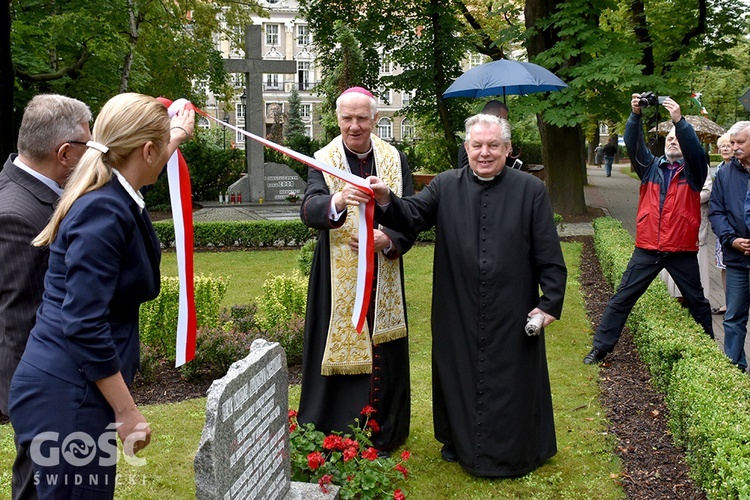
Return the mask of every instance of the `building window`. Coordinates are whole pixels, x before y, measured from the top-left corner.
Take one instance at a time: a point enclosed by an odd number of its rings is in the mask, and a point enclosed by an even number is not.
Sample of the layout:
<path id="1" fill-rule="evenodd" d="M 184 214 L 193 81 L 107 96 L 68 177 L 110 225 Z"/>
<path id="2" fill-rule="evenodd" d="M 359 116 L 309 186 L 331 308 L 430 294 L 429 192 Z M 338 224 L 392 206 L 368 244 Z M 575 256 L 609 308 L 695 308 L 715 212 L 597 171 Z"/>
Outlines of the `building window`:
<path id="1" fill-rule="evenodd" d="M 308 103 L 304 103 L 300 105 L 299 112 L 301 118 L 308 120 L 311 118 L 312 112 L 312 104 Z"/>
<path id="2" fill-rule="evenodd" d="M 401 123 L 401 140 L 409 140 L 414 138 L 414 126 L 408 118 L 404 118 Z"/>
<path id="3" fill-rule="evenodd" d="M 205 129 L 209 129 L 210 125 L 209 121 L 205 117 L 199 116 L 198 119 L 198 126 L 201 128 Z"/>
<path id="4" fill-rule="evenodd" d="M 311 41 L 308 26 L 306 25 L 297 25 L 297 44 L 300 46 L 305 46 L 310 45 Z"/>
<path id="5" fill-rule="evenodd" d="M 311 76 L 312 70 L 312 64 L 308 61 L 297 61 L 298 79 L 298 90 L 302 91 L 306 91 L 311 89 L 312 85 L 312 80 Z"/>
<path id="6" fill-rule="evenodd" d="M 604 123 L 600 123 L 599 126 L 599 131 L 600 135 L 609 135 L 609 131 L 608 126 Z"/>
<path id="7" fill-rule="evenodd" d="M 266 45 L 274 46 L 279 45 L 279 24 L 266 24 L 265 27 L 266 36 L 265 37 L 265 41 Z"/>
<path id="8" fill-rule="evenodd" d="M 413 97 L 412 92 L 403 92 L 402 95 L 402 105 L 405 106 L 409 105 L 410 102 L 412 98 Z"/>
<path id="9" fill-rule="evenodd" d="M 392 101 L 392 92 L 393 91 L 382 88 L 378 93 L 379 94 L 378 99 L 377 99 L 379 103 L 386 105 L 390 105 Z"/>
<path id="10" fill-rule="evenodd" d="M 271 90 L 280 90 L 279 78 L 279 74 L 266 74 L 266 89 Z"/>
<path id="11" fill-rule="evenodd" d="M 380 73 L 383 74 L 390 74 L 392 70 L 392 63 L 389 58 L 388 56 L 384 55 L 382 58 L 380 66 Z"/>
<path id="12" fill-rule="evenodd" d="M 236 144 L 244 144 L 245 142 L 245 135 L 241 133 L 238 131 L 236 131 L 236 136 L 235 140 Z M 244 130 L 244 127 L 238 127 L 243 130 Z"/>
<path id="13" fill-rule="evenodd" d="M 307 137 L 313 138 L 313 129 L 312 125 L 307 125 L 305 128 L 305 130 Z"/>
<path id="14" fill-rule="evenodd" d="M 475 67 L 484 63 L 484 59 L 482 55 L 477 53 L 473 53 L 475 54 L 471 54 L 469 60 L 469 64 L 470 68 L 471 68 Z"/>
<path id="15" fill-rule="evenodd" d="M 393 135 L 392 134 L 392 122 L 390 118 L 384 117 L 379 119 L 378 124 L 378 136 L 382 139 L 392 139 Z"/>

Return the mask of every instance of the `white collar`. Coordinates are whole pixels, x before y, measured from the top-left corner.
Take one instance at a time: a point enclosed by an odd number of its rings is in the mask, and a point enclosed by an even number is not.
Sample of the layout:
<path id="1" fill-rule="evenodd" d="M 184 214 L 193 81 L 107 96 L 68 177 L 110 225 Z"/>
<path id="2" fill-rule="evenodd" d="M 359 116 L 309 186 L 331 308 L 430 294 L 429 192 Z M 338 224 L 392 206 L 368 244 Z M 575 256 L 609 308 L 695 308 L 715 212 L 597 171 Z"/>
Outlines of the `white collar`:
<path id="1" fill-rule="evenodd" d="M 43 183 L 55 192 L 58 196 L 62 195 L 63 190 L 57 182 L 47 177 L 35 170 L 30 167 L 21 161 L 19 157 L 16 157 L 13 161 L 14 165 Z"/>
<path id="2" fill-rule="evenodd" d="M 143 196 L 140 192 L 133 189 L 133 188 L 119 171 L 113 168 L 113 173 L 117 176 L 118 180 L 138 206 L 142 212 L 145 207 L 145 202 Z"/>

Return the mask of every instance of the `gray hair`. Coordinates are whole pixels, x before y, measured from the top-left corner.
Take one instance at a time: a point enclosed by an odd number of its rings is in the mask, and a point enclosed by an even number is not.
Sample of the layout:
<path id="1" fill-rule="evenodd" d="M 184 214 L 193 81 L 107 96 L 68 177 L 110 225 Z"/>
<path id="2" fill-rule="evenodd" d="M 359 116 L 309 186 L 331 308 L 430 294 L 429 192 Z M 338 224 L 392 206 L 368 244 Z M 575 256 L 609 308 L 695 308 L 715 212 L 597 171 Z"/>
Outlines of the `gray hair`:
<path id="1" fill-rule="evenodd" d="M 733 124 L 727 132 L 729 135 L 733 135 L 741 132 L 749 128 L 750 126 L 750 121 L 740 121 Z"/>
<path id="2" fill-rule="evenodd" d="M 337 118 L 340 113 L 340 109 L 341 101 L 349 96 L 354 95 L 358 95 L 363 96 L 369 99 L 370 103 L 370 118 L 374 119 L 377 113 L 377 103 L 375 99 L 365 94 L 357 92 L 351 92 L 344 94 L 343 92 L 336 100 L 336 112 Z"/>
<path id="3" fill-rule="evenodd" d="M 42 160 L 59 146 L 68 141 L 81 139 L 81 124 L 90 122 L 92 117 L 89 107 L 81 101 L 61 95 L 53 94 L 41 94 L 32 98 L 26 106 L 19 131 L 17 146 L 18 152 L 22 155 L 34 160 Z"/>
<path id="4" fill-rule="evenodd" d="M 465 122 L 465 142 L 470 142 L 470 131 L 473 126 L 477 124 L 491 125 L 495 124 L 500 126 L 501 130 L 501 140 L 506 144 L 511 143 L 511 128 L 509 122 L 505 119 L 493 115 L 480 113 L 469 117 Z"/>

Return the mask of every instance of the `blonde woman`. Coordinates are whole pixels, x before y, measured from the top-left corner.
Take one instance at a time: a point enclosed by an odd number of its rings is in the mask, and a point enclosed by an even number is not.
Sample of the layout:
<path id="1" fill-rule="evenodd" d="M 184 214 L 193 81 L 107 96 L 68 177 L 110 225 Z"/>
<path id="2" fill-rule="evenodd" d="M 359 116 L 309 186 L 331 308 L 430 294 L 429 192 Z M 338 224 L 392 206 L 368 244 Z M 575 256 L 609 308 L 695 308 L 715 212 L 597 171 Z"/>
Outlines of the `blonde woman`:
<path id="1" fill-rule="evenodd" d="M 152 431 L 127 390 L 139 365 L 138 313 L 140 304 L 159 295 L 160 246 L 139 190 L 156 181 L 172 150 L 192 135 L 194 112 L 182 110 L 171 122 L 165 107 L 154 98 L 137 94 L 119 94 L 108 101 L 97 117 L 87 149 L 70 178 L 52 218 L 32 244 L 51 248 L 43 298 L 25 352 L 11 382 L 9 412 L 19 440 L 28 451 L 36 473 L 38 498 L 113 498 L 118 454 L 116 435 L 120 435 L 128 461 L 149 443 Z"/>

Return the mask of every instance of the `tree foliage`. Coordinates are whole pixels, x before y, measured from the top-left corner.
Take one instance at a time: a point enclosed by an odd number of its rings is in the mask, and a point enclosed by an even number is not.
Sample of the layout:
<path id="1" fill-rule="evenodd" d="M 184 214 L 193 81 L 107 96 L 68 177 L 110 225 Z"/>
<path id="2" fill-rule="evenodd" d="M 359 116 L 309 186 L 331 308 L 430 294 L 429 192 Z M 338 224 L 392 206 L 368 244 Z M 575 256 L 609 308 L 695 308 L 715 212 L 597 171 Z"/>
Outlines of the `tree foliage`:
<path id="1" fill-rule="evenodd" d="M 70 0 L 63 2 L 52 0 L 10 0 L 10 22 L 7 27 L 10 38 L 11 52 L 6 60 L 0 52 L 0 73 L 14 75 L 14 94 L 11 100 L 0 99 L 0 122 L 7 123 L 0 131 L 0 139 L 4 154 L 15 148 L 14 135 L 25 105 L 33 95 L 44 92 L 61 93 L 84 101 L 96 112 L 107 99 L 120 92 L 129 91 L 173 98 L 185 97 L 200 105 L 205 101 L 205 90 L 209 89 L 219 95 L 228 95 L 233 90 L 228 86 L 221 55 L 214 45 L 214 36 L 220 34 L 240 44 L 238 27 L 248 23 L 250 14 L 263 12 L 256 0 L 250 0 L 239 3 L 229 0 L 188 0 L 177 2 L 164 2 L 153 0 Z"/>

